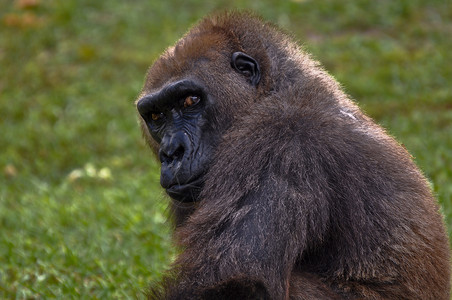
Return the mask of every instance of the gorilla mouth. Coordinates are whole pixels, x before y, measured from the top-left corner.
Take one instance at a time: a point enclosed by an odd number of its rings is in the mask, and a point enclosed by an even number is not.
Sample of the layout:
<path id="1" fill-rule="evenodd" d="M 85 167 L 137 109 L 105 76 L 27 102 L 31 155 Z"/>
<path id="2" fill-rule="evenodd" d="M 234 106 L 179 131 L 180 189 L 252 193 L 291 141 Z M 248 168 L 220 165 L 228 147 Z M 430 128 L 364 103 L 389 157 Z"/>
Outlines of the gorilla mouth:
<path id="1" fill-rule="evenodd" d="M 177 183 L 170 186 L 165 189 L 168 195 L 175 200 L 182 202 L 195 202 L 199 200 L 199 195 L 201 191 L 203 184 L 203 175 L 195 178 L 185 183 Z"/>

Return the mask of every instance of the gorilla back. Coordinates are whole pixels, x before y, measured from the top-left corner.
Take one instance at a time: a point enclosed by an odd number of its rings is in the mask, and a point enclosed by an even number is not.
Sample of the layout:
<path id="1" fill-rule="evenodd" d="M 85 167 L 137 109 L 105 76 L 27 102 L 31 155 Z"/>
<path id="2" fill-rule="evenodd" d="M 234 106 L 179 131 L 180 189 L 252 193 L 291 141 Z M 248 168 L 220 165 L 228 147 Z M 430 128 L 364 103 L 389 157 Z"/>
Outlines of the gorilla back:
<path id="1" fill-rule="evenodd" d="M 175 242 L 183 250 L 161 283 L 154 286 L 149 293 L 150 298 L 165 299 L 449 299 L 449 245 L 442 219 L 427 182 L 405 149 L 361 111 L 341 90 L 340 86 L 307 54 L 275 27 L 247 14 L 225 13 L 204 18 L 172 47 L 168 48 L 150 68 L 137 106 L 145 138 L 161 163 L 161 184 L 171 198 L 171 206 L 175 224 Z"/>

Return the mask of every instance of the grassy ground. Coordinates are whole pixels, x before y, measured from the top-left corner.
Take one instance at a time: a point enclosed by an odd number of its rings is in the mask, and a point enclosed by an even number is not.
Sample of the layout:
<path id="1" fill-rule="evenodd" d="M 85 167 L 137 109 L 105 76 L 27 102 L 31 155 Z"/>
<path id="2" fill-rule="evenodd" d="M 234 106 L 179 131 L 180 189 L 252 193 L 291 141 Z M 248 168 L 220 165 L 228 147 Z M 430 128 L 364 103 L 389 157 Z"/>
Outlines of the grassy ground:
<path id="1" fill-rule="evenodd" d="M 251 9 L 289 31 L 311 51 L 340 82 L 365 111 L 381 123 L 409 149 L 431 182 L 442 206 L 450 233 L 452 226 L 452 70 L 452 4 L 450 0 L 352 1 L 246 1 L 225 0 L 206 5 L 201 1 L 157 1 L 22 0 L 0 1 L 0 298 L 14 299 L 35 298 L 138 298 L 149 281 L 156 278 L 172 255 L 165 223 L 165 199 L 158 183 L 158 166 L 141 140 L 133 103 L 141 87 L 146 69 L 164 48 L 173 43 L 196 20 L 212 10 L 228 8 Z"/>

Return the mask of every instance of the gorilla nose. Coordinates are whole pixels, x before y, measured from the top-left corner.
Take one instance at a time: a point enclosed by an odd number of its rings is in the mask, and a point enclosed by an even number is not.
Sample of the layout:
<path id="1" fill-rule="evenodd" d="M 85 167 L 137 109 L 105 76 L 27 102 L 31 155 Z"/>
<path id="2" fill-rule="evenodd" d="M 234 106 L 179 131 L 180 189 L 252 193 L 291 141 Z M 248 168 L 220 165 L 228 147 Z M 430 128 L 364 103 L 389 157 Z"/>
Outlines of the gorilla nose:
<path id="1" fill-rule="evenodd" d="M 184 146 L 183 140 L 177 135 L 169 137 L 164 137 L 160 145 L 159 156 L 161 163 L 161 173 L 160 182 L 162 186 L 167 189 L 174 185 L 184 181 L 185 176 L 184 167 L 184 162 L 183 162 L 186 150 Z"/>
<path id="2" fill-rule="evenodd" d="M 171 144 L 170 147 L 160 148 L 159 158 L 161 162 L 161 163 L 165 163 L 170 164 L 176 161 L 180 161 L 184 155 L 185 150 L 182 144 L 175 147 L 171 147 Z"/>
<path id="3" fill-rule="evenodd" d="M 174 133 L 176 134 L 171 134 L 164 136 L 160 144 L 159 157 L 162 164 L 170 164 L 182 161 L 182 160 L 187 149 L 185 141 L 185 135 L 182 133 Z"/>

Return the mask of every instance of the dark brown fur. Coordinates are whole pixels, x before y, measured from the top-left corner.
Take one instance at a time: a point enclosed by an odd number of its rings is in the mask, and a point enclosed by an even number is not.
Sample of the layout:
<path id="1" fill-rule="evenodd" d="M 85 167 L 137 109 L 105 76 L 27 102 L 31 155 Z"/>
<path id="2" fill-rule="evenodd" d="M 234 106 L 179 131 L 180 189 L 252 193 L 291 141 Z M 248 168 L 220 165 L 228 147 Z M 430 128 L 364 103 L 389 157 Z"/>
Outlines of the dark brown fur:
<path id="1" fill-rule="evenodd" d="M 227 13 L 209 17 L 203 20 L 158 59 L 150 69 L 142 95 L 151 93 L 176 80 L 189 77 L 202 82 L 217 102 L 214 113 L 209 116 L 210 127 L 222 135 L 207 175 L 200 202 L 183 206 L 173 201 L 172 209 L 177 223 L 176 242 L 183 250 L 161 285 L 150 292 L 150 298 L 161 299 L 442 299 L 449 299 L 449 245 L 442 219 L 426 179 L 412 161 L 406 150 L 362 112 L 347 96 L 333 78 L 284 34 L 272 26 L 246 14 Z M 227 70 L 233 51 L 243 51 L 260 62 L 262 77 L 256 89 Z M 144 129 L 152 148 L 157 152 L 158 146 Z"/>

